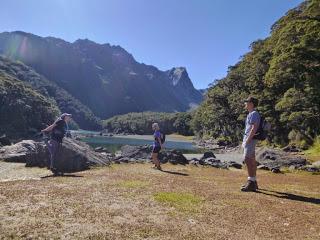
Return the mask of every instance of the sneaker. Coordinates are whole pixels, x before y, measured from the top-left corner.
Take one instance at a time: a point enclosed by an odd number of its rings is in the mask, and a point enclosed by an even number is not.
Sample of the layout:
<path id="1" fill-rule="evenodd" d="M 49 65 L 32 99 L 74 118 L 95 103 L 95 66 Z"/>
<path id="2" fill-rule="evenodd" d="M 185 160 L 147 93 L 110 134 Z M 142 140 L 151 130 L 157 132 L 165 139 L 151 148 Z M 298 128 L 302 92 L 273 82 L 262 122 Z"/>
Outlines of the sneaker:
<path id="1" fill-rule="evenodd" d="M 257 184 L 253 181 L 248 180 L 246 184 L 241 188 L 241 191 L 248 192 L 253 191 L 251 192 L 255 192 L 257 190 L 256 185 Z"/>

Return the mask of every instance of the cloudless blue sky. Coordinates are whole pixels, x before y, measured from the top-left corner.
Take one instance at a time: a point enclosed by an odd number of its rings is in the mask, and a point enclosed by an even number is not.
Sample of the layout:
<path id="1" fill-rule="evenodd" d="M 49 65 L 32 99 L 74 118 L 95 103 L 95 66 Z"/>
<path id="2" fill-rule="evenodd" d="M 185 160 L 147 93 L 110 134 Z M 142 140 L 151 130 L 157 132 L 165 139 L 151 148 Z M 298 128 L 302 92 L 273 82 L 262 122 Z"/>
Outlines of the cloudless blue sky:
<path id="1" fill-rule="evenodd" d="M 20 30 L 43 36 L 53 36 L 72 42 L 80 38 L 87 38 L 99 43 L 108 43 L 121 46 L 133 55 L 137 61 L 156 66 L 161 70 L 167 70 L 175 66 L 185 66 L 196 88 L 204 88 L 215 79 L 225 76 L 228 66 L 235 64 L 244 53 L 248 52 L 250 43 L 255 40 L 267 37 L 270 32 L 270 26 L 290 9 L 298 5 L 303 0 L 149 0 L 2 0 L 0 8 L 0 32 Z"/>

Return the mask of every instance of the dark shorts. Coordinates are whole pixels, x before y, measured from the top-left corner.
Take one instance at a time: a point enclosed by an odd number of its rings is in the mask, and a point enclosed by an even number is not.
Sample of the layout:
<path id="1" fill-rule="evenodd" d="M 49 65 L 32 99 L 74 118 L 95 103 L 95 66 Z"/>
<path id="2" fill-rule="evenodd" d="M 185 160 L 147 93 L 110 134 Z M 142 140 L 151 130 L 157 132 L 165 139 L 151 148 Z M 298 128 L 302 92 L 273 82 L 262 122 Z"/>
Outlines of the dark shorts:
<path id="1" fill-rule="evenodd" d="M 152 152 L 155 153 L 159 153 L 161 149 L 161 147 L 159 146 L 154 146 Z"/>

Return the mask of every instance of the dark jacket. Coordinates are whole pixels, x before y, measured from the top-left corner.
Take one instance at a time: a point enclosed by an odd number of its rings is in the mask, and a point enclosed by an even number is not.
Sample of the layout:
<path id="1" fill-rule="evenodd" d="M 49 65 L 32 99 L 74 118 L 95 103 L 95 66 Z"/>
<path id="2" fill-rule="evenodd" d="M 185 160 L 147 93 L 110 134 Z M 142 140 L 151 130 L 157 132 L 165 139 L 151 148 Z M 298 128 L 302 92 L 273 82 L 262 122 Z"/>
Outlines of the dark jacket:
<path id="1" fill-rule="evenodd" d="M 51 134 L 51 139 L 52 139 L 60 143 L 62 143 L 62 140 L 65 135 L 66 131 L 66 124 L 64 120 L 60 119 L 58 119 L 55 123 L 56 126 L 52 129 Z"/>

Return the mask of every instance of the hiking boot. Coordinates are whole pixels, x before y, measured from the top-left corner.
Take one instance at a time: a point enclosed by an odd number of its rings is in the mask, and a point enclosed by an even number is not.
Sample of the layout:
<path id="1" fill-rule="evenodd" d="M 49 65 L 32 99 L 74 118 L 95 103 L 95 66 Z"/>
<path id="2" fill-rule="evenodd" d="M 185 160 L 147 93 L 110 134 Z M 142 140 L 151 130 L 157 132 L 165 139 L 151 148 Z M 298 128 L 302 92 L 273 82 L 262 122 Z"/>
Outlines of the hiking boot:
<path id="1" fill-rule="evenodd" d="M 256 186 L 257 191 L 259 188 L 258 189 L 258 185 L 257 181 L 254 181 L 254 182 Z M 241 188 L 243 188 L 247 185 L 245 184 L 241 186 L 243 187 Z"/>
<path id="2" fill-rule="evenodd" d="M 255 192 L 257 190 L 256 183 L 253 181 L 248 180 L 246 184 L 241 188 L 241 191 L 248 192 Z"/>
<path id="3" fill-rule="evenodd" d="M 56 168 L 52 167 L 50 169 L 54 176 L 58 176 L 58 170 Z"/>

